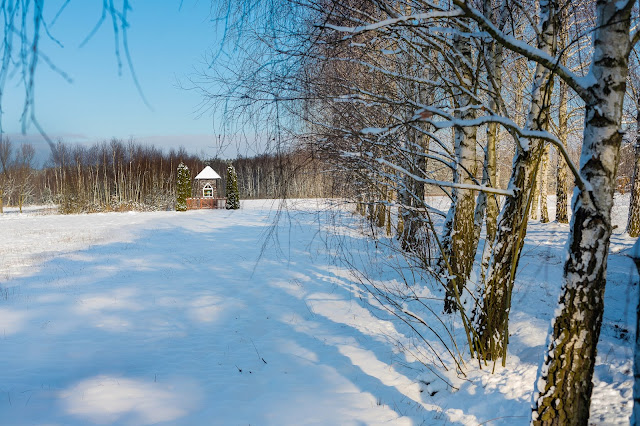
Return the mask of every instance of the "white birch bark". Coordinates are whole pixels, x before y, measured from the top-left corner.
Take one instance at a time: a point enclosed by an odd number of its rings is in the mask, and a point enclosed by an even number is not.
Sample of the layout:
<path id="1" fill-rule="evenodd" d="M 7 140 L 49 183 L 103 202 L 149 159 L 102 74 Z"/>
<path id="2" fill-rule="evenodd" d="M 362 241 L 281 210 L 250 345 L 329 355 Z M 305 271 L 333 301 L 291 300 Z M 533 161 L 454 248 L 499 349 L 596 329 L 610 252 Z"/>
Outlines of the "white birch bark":
<path id="1" fill-rule="evenodd" d="M 636 333 L 633 370 L 634 374 L 633 397 L 634 402 L 632 414 L 630 422 L 631 425 L 637 425 L 640 421 L 640 333 L 637 332 L 640 330 L 640 299 L 639 297 L 636 310 Z M 640 275 L 640 239 L 638 239 L 632 249 L 631 256 L 635 263 Z"/>
<path id="2" fill-rule="evenodd" d="M 539 172 L 536 177 L 532 183 L 532 201 L 530 207 L 530 212 L 529 216 L 530 220 L 536 221 L 539 220 L 539 205 L 540 191 L 541 181 L 540 179 L 541 177 Z"/>
<path id="3" fill-rule="evenodd" d="M 540 168 L 540 180 L 539 178 L 540 185 L 539 189 L 540 207 L 540 219 L 541 223 L 549 223 L 549 216 L 547 202 L 549 163 L 549 145 L 545 145 L 543 150 Z"/>
<path id="4" fill-rule="evenodd" d="M 568 223 L 568 177 L 566 161 L 558 151 L 557 161 L 556 196 L 556 221 L 559 223 Z M 559 99 L 558 122 L 558 137 L 563 145 L 567 148 L 568 118 L 567 108 L 568 86 L 564 81 L 560 81 L 559 86 Z"/>
<path id="5" fill-rule="evenodd" d="M 496 195 L 482 191 L 478 194 L 474 219 L 474 246 L 478 246 L 483 220 L 486 224 L 486 232 L 482 258 L 483 262 L 482 270 L 484 271 L 489 260 L 485 253 L 490 253 L 496 231 L 496 226 L 499 207 Z M 493 92 L 489 100 L 489 107 L 494 111 L 498 109 L 497 98 L 501 97 L 502 85 L 502 76 L 504 56 L 504 47 L 492 40 L 487 46 L 485 53 L 487 60 L 487 72 L 489 86 Z M 485 155 L 483 167 L 482 184 L 491 187 L 497 187 L 497 154 L 496 147 L 498 136 L 498 127 L 496 123 L 490 123 L 487 127 L 486 138 Z M 507 21 L 507 6 L 504 1 L 497 16 L 496 26 L 502 31 Z M 495 21 L 491 0 L 484 0 L 484 14 L 491 22 Z"/>
<path id="6" fill-rule="evenodd" d="M 452 192 L 453 200 L 449 215 L 451 219 L 451 227 L 447 230 L 451 232 L 445 236 L 445 251 L 441 254 L 447 258 L 450 279 L 447 284 L 447 289 L 445 297 L 445 312 L 451 312 L 455 310 L 464 285 L 470 273 L 475 255 L 474 238 L 474 213 L 475 197 L 474 190 L 454 188 Z M 475 118 L 475 109 L 467 108 L 473 104 L 473 99 L 469 94 L 473 89 L 473 71 L 471 67 L 473 60 L 471 43 L 466 39 L 460 36 L 454 36 L 454 47 L 462 59 L 458 61 L 459 71 L 462 80 L 460 84 L 466 90 L 456 90 L 454 96 L 457 106 L 456 118 L 464 120 L 471 120 Z M 454 173 L 454 183 L 473 184 L 473 178 L 476 168 L 476 145 L 477 127 L 455 127 L 455 151 L 456 167 Z"/>
<path id="7" fill-rule="evenodd" d="M 533 423 L 546 425 L 567 424 L 586 425 L 588 421 L 596 349 L 602 320 L 607 261 L 611 231 L 611 216 L 616 170 L 623 133 L 621 129 L 622 109 L 626 86 L 630 48 L 630 17 L 633 1 L 601 1 L 597 3 L 597 23 L 593 37 L 594 50 L 588 84 L 581 95 L 586 103 L 584 135 L 580 167 L 580 175 L 586 184 L 576 190 L 572 204 L 573 214 L 570 225 L 569 256 L 565 264 L 564 283 L 561 292 L 559 313 L 553 321 L 547 352 L 537 384 L 537 393 L 534 397 Z"/>
<path id="8" fill-rule="evenodd" d="M 502 357 L 505 362 L 511 294 L 515 274 L 520 256 L 520 252 L 526 232 L 529 203 L 529 194 L 538 157 L 541 152 L 541 145 L 540 141 L 528 140 L 517 147 L 509 186 L 515 194 L 507 198 L 498 219 L 498 226 L 492 254 L 487 272 L 482 308 L 477 311 L 474 320 L 478 335 L 474 346 L 479 350 L 478 356 L 487 360 Z M 546 130 L 549 117 L 551 73 L 545 66 L 538 64 L 534 76 L 530 108 L 525 128 L 533 130 Z M 555 54 L 556 42 L 556 22 L 557 2 L 544 0 L 540 2 L 540 13 L 538 47 L 542 51 L 550 55 Z"/>

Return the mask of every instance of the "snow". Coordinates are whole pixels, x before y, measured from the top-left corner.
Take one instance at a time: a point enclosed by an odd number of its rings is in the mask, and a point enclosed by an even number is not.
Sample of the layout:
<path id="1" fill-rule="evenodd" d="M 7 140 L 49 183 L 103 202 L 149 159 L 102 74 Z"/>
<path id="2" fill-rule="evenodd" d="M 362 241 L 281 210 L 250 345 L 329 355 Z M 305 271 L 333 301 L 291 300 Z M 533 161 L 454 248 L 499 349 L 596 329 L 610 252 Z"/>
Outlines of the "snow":
<path id="1" fill-rule="evenodd" d="M 383 164 L 402 173 L 403 175 L 411 177 L 413 180 L 431 185 L 463 189 L 480 190 L 501 195 L 513 195 L 513 189 L 502 190 L 504 189 L 490 187 L 486 185 L 481 185 L 458 183 L 425 178 L 415 175 L 404 168 L 380 157 L 375 159 L 378 163 Z"/>
<path id="2" fill-rule="evenodd" d="M 204 179 L 202 180 L 214 179 L 218 179 L 222 178 L 209 166 L 207 166 L 194 178 L 197 180 Z"/>
<path id="3" fill-rule="evenodd" d="M 638 238 L 635 243 L 630 252 L 630 257 L 634 259 L 639 259 L 640 261 L 640 238 Z"/>
<path id="4" fill-rule="evenodd" d="M 372 134 L 374 135 L 383 133 L 389 131 L 389 128 L 378 128 L 371 127 L 367 128 L 364 128 L 359 132 L 364 135 Z"/>
<path id="5" fill-rule="evenodd" d="M 419 21 L 443 18 L 451 18 L 463 15 L 460 11 L 439 11 L 437 12 L 433 12 L 417 13 L 415 14 L 386 19 L 373 23 L 356 27 L 337 26 L 335 25 L 323 23 L 322 26 L 340 32 L 356 34 L 384 28 L 408 21 Z"/>
<path id="6" fill-rule="evenodd" d="M 369 227 L 345 207 L 318 200 L 291 202 L 277 226 L 273 226 L 278 201 L 244 201 L 240 210 L 59 215 L 44 207 L 0 215 L 0 363 L 0 424 L 22 425 L 33 424 L 278 424 L 462 424 L 529 425 L 531 397 L 560 288 L 568 225 L 531 221 L 514 289 L 510 328 L 510 344 L 506 367 L 490 365 L 482 369 L 466 355 L 464 333 L 457 316 L 442 316 L 465 356 L 465 378 L 457 375 L 440 342 L 426 334 L 449 368 L 447 372 L 430 360 L 430 352 L 398 321 L 381 309 L 337 255 L 346 253 L 372 282 L 392 288 L 405 286 L 400 275 L 407 265 L 383 244 L 375 244 L 362 235 Z M 627 424 L 631 411 L 632 363 L 638 276 L 632 260 L 626 255 L 636 240 L 623 233 L 628 196 L 616 196 L 613 214 L 614 229 L 609 260 L 604 318 L 595 371 L 591 419 L 597 424 Z M 424 287 L 420 293 L 436 314 L 442 312 L 442 291 Z M 421 348 L 428 370 L 406 348 Z M 439 322 L 426 311 L 420 314 L 435 328 Z M 550 214 L 553 218 L 554 197 L 549 197 Z"/>
<path id="7" fill-rule="evenodd" d="M 481 28 L 487 31 L 492 38 L 511 50 L 521 54 L 528 59 L 544 65 L 548 69 L 554 69 L 561 78 L 580 95 L 584 97 L 588 96 L 586 89 L 590 86 L 582 86 L 593 82 L 593 79 L 585 79 L 573 73 L 571 69 L 561 64 L 559 58 L 553 57 L 543 50 L 530 45 L 526 42 L 506 34 L 499 29 L 477 9 L 466 2 L 462 0 L 454 0 L 453 3 L 464 11 L 467 16 L 478 22 Z"/>

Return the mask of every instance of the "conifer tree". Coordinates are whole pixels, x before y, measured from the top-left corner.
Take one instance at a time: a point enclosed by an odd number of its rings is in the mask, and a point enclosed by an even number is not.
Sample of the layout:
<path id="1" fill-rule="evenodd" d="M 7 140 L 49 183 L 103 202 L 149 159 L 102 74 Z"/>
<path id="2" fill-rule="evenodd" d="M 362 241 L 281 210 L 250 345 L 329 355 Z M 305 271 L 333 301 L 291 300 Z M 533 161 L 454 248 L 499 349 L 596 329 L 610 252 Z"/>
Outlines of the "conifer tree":
<path id="1" fill-rule="evenodd" d="M 190 172 L 187 166 L 181 162 L 178 167 L 177 172 L 177 190 L 176 211 L 187 211 L 187 200 L 191 195 L 191 179 Z"/>
<path id="2" fill-rule="evenodd" d="M 237 176 L 236 171 L 233 165 L 229 163 L 227 168 L 226 191 L 226 209 L 240 209 L 240 200 L 237 182 Z"/>

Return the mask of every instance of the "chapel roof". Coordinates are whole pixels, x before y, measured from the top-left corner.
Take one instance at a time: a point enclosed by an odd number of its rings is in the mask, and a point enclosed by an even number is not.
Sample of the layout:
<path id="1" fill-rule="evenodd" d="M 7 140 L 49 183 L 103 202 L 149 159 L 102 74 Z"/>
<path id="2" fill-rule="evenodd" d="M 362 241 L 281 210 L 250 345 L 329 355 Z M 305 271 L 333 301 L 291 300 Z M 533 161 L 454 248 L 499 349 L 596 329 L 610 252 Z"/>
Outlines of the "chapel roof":
<path id="1" fill-rule="evenodd" d="M 218 179 L 222 178 L 209 166 L 206 166 L 195 178 L 196 180 L 205 179 Z"/>

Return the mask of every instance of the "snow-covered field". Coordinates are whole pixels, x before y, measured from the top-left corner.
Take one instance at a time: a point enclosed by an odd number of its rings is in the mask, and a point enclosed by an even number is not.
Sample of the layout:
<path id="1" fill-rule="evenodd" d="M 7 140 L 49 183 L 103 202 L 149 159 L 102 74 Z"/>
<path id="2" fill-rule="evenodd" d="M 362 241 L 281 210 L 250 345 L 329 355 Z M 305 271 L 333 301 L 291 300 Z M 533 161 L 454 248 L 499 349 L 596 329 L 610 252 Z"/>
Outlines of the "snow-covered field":
<path id="1" fill-rule="evenodd" d="M 272 229 L 277 204 L 270 201 L 244 202 L 241 210 L 99 214 L 61 216 L 39 207 L 19 214 L 10 210 L 0 218 L 0 425 L 168 424 L 191 425 L 228 424 L 408 424 L 523 425 L 529 422 L 531 394 L 560 287 L 568 225 L 530 223 L 514 293 L 508 366 L 479 369 L 467 356 L 466 379 L 451 371 L 434 370 L 459 388 L 452 390 L 401 349 L 398 343 L 412 340 L 408 330 L 384 312 L 369 307 L 370 297 L 348 270 L 335 257 L 336 243 L 362 261 L 361 267 L 375 272 L 371 279 L 394 281 L 396 272 L 386 263 L 402 264 L 381 245 L 375 246 L 359 233 L 360 218 L 315 201 L 293 203 Z M 629 198 L 619 196 L 614 214 L 618 228 L 614 233 L 609 261 L 606 307 L 596 369 L 591 421 L 595 424 L 628 424 L 632 401 L 632 358 L 638 278 L 634 264 L 625 254 L 634 241 L 622 233 Z M 446 319 L 465 354 L 463 333 L 456 317 Z"/>

